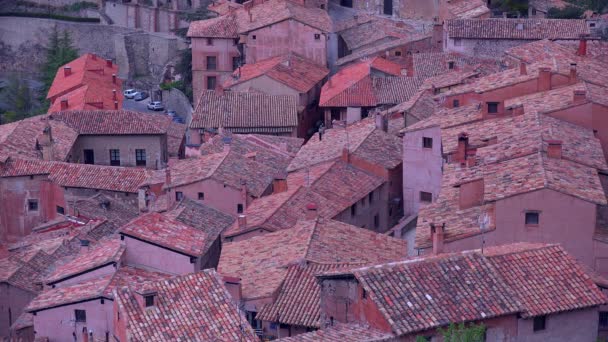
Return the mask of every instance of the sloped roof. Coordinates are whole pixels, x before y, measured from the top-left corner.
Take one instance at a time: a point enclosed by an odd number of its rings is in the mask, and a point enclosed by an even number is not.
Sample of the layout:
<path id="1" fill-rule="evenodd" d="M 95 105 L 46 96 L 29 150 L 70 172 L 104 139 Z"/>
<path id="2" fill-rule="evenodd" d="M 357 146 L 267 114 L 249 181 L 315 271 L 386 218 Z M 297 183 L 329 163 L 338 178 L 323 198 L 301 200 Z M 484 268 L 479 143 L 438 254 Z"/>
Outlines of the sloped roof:
<path id="1" fill-rule="evenodd" d="M 353 323 L 349 324 L 338 323 L 333 326 L 312 332 L 301 334 L 286 338 L 282 338 L 276 341 L 285 342 L 314 342 L 318 341 L 329 342 L 342 342 L 346 341 L 353 342 L 371 342 L 392 341 L 395 337 L 393 334 L 378 330 L 369 326 L 356 324 Z"/>
<path id="2" fill-rule="evenodd" d="M 582 34 L 591 34 L 585 20 L 569 19 L 513 19 L 493 18 L 491 19 L 459 19 L 447 20 L 445 26 L 449 38 L 488 39 L 518 39 L 522 40 L 529 39 L 579 39 Z"/>
<path id="3" fill-rule="evenodd" d="M 189 37 L 218 38 L 234 39 L 239 37 L 237 20 L 234 14 L 228 14 L 213 18 L 202 20 L 194 21 L 190 23 L 187 35 Z"/>
<path id="4" fill-rule="evenodd" d="M 262 76 L 266 76 L 291 88 L 296 90 L 301 93 L 307 92 L 325 78 L 328 74 L 329 70 L 323 66 L 319 65 L 313 61 L 294 53 L 273 57 L 253 63 L 246 64 L 233 72 L 233 77 L 227 78 L 224 84 L 224 88 L 230 88 L 234 86 Z"/>
<path id="5" fill-rule="evenodd" d="M 36 287 L 36 283 L 42 280 L 44 270 L 38 269 L 28 262 L 25 262 L 17 258 L 7 257 L 0 260 L 0 283 L 4 282 L 27 291 L 34 293 L 38 292 L 40 290 Z"/>
<path id="6" fill-rule="evenodd" d="M 478 18 L 484 15 L 489 14 L 490 11 L 486 4 L 483 0 L 451 0 L 445 4 L 448 10 L 455 18 L 464 19 L 469 19 Z"/>
<path id="7" fill-rule="evenodd" d="M 149 341 L 184 340 L 210 341 L 214 340 L 231 341 L 257 341 L 258 339 L 242 313 L 224 286 L 218 274 L 212 268 L 195 273 L 171 278 L 142 285 L 130 284 L 115 291 L 118 308 L 127 320 L 126 330 L 130 341 Z M 153 308 L 142 308 L 137 299 L 138 293 L 143 290 L 156 292 L 155 304 Z"/>
<path id="8" fill-rule="evenodd" d="M 49 115 L 49 119 L 61 121 L 82 135 L 135 135 L 139 134 L 146 135 L 150 134 L 155 135 L 159 135 L 166 134 L 172 123 L 171 117 L 160 115 L 150 115 L 150 114 L 126 110 L 108 111 L 94 110 L 96 111 L 65 111 L 54 113 Z"/>
<path id="9" fill-rule="evenodd" d="M 101 225 L 97 226 L 86 233 L 87 239 L 98 240 L 116 233 L 119 228 L 134 218 L 139 215 L 139 209 L 133 205 L 125 202 L 117 198 L 99 193 L 89 197 L 77 197 L 69 198 L 68 201 L 78 216 L 103 221 Z"/>
<path id="10" fill-rule="evenodd" d="M 411 26 L 403 22 L 391 20 L 386 18 L 372 17 L 371 20 L 353 26 L 340 31 L 339 33 L 346 43 L 349 49 L 352 50 L 358 49 L 367 45 L 376 43 L 385 39 L 396 39 L 408 37 L 415 29 Z"/>
<path id="11" fill-rule="evenodd" d="M 111 110 L 123 108 L 122 107 L 124 97 L 121 90 L 120 85 L 112 84 L 106 84 L 105 82 L 97 80 L 89 80 L 86 84 L 61 96 L 50 105 L 47 113 L 52 113 L 64 110 Z M 62 101 L 67 101 L 67 107 L 62 109 Z"/>
<path id="12" fill-rule="evenodd" d="M 290 1 L 274 0 L 271 0 L 255 5 L 248 10 L 243 8 L 236 11 L 239 33 L 244 33 L 277 23 L 290 19 L 320 30 L 326 32 L 330 32 L 332 28 L 331 19 L 327 11 L 319 8 L 311 7 L 305 7 Z"/>

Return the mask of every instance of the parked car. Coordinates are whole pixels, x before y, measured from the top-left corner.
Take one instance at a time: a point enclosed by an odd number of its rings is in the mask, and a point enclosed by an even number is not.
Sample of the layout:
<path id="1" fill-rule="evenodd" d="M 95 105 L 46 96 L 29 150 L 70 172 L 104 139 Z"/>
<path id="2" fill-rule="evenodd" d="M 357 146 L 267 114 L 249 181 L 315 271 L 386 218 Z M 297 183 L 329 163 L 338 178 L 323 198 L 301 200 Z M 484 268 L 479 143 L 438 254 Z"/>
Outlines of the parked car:
<path id="1" fill-rule="evenodd" d="M 147 107 L 149 110 L 153 110 L 157 111 L 160 110 L 164 110 L 164 107 L 160 101 L 155 101 L 148 103 Z"/>
<path id="2" fill-rule="evenodd" d="M 171 117 L 175 117 L 176 116 L 176 112 L 173 110 L 168 110 L 167 109 L 166 114 Z"/>
<path id="3" fill-rule="evenodd" d="M 134 95 L 134 100 L 137 101 L 141 101 L 149 97 L 149 94 L 147 92 L 143 92 L 143 91 L 141 92 L 137 92 L 135 96 Z"/>
<path id="4" fill-rule="evenodd" d="M 128 89 L 123 92 L 124 97 L 128 99 L 133 99 L 138 92 L 134 89 Z"/>

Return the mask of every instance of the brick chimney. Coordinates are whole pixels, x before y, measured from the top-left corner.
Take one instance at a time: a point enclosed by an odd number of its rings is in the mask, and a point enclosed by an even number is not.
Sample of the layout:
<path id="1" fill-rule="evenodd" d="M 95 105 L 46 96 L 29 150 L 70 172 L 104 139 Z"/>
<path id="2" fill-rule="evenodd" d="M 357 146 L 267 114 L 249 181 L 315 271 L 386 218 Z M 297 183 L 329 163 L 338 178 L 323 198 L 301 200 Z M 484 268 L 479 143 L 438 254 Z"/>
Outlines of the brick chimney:
<path id="1" fill-rule="evenodd" d="M 288 190 L 288 186 L 286 178 L 276 178 L 274 179 L 273 180 L 273 194 L 284 192 Z"/>
<path id="2" fill-rule="evenodd" d="M 579 56 L 586 56 L 587 54 L 587 35 L 585 34 L 580 35 L 579 46 L 576 54 Z"/>
<path id="3" fill-rule="evenodd" d="M 466 162 L 466 152 L 468 148 L 468 135 L 464 132 L 459 134 L 458 138 L 458 142 L 456 156 L 456 161 L 462 163 Z"/>
<path id="4" fill-rule="evenodd" d="M 586 97 L 586 90 L 582 89 L 578 89 L 573 91 L 573 103 L 576 104 L 580 104 L 586 102 L 587 98 Z"/>
<path id="5" fill-rule="evenodd" d="M 106 62 L 106 66 L 111 68 L 113 64 L 112 65 L 112 61 L 111 59 L 107 59 Z"/>
<path id="6" fill-rule="evenodd" d="M 520 62 L 520 75 L 527 75 L 527 67 L 526 63 L 522 62 Z"/>
<path id="7" fill-rule="evenodd" d="M 444 223 L 439 227 L 438 227 L 433 223 L 430 224 L 431 228 L 431 233 L 433 249 L 433 254 L 436 255 L 443 253 L 444 245 L 445 223 Z"/>
<path id="8" fill-rule="evenodd" d="M 546 91 L 551 90 L 551 68 L 547 67 L 540 67 L 539 70 L 538 81 L 537 85 L 538 91 Z"/>
<path id="9" fill-rule="evenodd" d="M 306 220 L 313 220 L 317 218 L 318 216 L 317 204 L 311 202 L 306 205 L 306 214 L 305 216 Z"/>
<path id="10" fill-rule="evenodd" d="M 375 122 L 376 128 L 381 130 L 385 132 L 388 132 L 388 120 L 386 116 L 380 113 L 376 113 L 375 116 Z"/>
<path id="11" fill-rule="evenodd" d="M 547 155 L 549 158 L 560 159 L 562 158 L 562 141 L 560 140 L 548 140 Z"/>
<path id="12" fill-rule="evenodd" d="M 67 77 L 71 75 L 72 74 L 71 67 L 69 66 L 65 66 L 64 69 L 64 77 Z"/>
<path id="13" fill-rule="evenodd" d="M 117 78 L 116 74 L 112 74 L 112 83 L 115 84 L 117 83 Z"/>
<path id="14" fill-rule="evenodd" d="M 112 99 L 116 101 L 117 99 L 117 93 L 116 89 L 113 89 L 112 92 Z"/>
<path id="15" fill-rule="evenodd" d="M 68 108 L 68 99 L 61 99 L 60 102 L 60 109 L 63 110 L 67 110 Z"/>
<path id="16" fill-rule="evenodd" d="M 242 298 L 242 294 L 241 279 L 237 277 L 226 276 L 222 276 L 222 279 L 227 290 L 233 298 L 234 302 L 238 303 L 241 299 Z"/>
<path id="17" fill-rule="evenodd" d="M 349 163 L 349 155 L 350 153 L 347 147 L 344 147 L 342 150 L 342 154 L 341 158 L 345 163 Z"/>
<path id="18" fill-rule="evenodd" d="M 240 229 L 245 229 L 247 228 L 247 224 L 246 215 L 242 214 L 241 214 L 239 215 L 238 216 L 237 222 L 239 230 Z"/>
<path id="19" fill-rule="evenodd" d="M 42 134 L 38 137 L 38 143 L 42 150 L 42 156 L 43 160 L 48 161 L 53 160 L 53 145 L 52 130 L 51 126 L 47 123 L 47 124 L 43 130 Z"/>
<path id="20" fill-rule="evenodd" d="M 575 63 L 571 63 L 570 66 L 570 71 L 569 78 L 570 84 L 572 84 L 577 83 L 578 79 L 577 70 L 577 64 Z"/>
<path id="21" fill-rule="evenodd" d="M 118 101 L 114 101 L 114 109 L 116 110 L 120 109 L 118 107 Z"/>
<path id="22" fill-rule="evenodd" d="M 406 76 L 411 77 L 415 76 L 414 75 L 414 74 L 413 55 L 407 55 L 406 58 L 405 62 L 406 72 Z"/>

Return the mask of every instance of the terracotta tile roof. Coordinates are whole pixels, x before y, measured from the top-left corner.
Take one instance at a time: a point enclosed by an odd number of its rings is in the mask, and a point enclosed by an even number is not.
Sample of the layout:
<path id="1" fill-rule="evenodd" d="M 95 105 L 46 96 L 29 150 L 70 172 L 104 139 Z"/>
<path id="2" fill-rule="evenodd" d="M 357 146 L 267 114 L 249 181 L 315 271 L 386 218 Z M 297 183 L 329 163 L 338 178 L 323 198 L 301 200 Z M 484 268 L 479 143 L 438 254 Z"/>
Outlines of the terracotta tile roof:
<path id="1" fill-rule="evenodd" d="M 227 79 L 223 85 L 227 89 L 237 85 L 262 76 L 268 77 L 302 93 L 306 93 L 325 78 L 330 73 L 328 69 L 304 57 L 291 52 L 290 54 L 278 56 L 242 66 L 239 70 L 234 71 L 232 77 Z"/>
<path id="2" fill-rule="evenodd" d="M 447 9 L 455 18 L 464 19 L 469 19 L 478 18 L 484 15 L 488 15 L 490 11 L 483 0 L 452 0 L 446 4 Z"/>
<path id="3" fill-rule="evenodd" d="M 45 290 L 32 300 L 24 310 L 31 313 L 38 311 L 51 309 L 57 307 L 74 303 L 102 298 L 110 300 L 114 300 L 113 289 L 129 285 L 133 286 L 150 281 L 155 281 L 169 277 L 165 274 L 127 266 L 123 266 L 114 273 L 88 280 L 68 286 Z"/>
<path id="4" fill-rule="evenodd" d="M 376 189 L 386 181 L 381 178 L 373 175 L 340 161 L 335 161 L 315 165 L 306 170 L 302 170 L 291 173 L 288 177 L 288 190 L 280 193 L 262 197 L 257 199 L 248 206 L 245 212 L 247 216 L 247 227 L 245 231 L 261 228 L 272 231 L 291 228 L 297 221 L 306 218 L 306 205 L 312 202 L 317 204 L 319 216 L 325 218 L 333 218 Z M 223 234 L 227 237 L 241 234 L 244 230 L 234 225 Z"/>
<path id="5" fill-rule="evenodd" d="M 193 257 L 200 257 L 206 253 L 205 247 L 209 245 L 207 234 L 203 231 L 183 223 L 168 216 L 157 213 L 147 213 L 136 218 L 120 229 L 120 234 L 128 236 L 170 249 L 170 250 Z"/>
<path id="6" fill-rule="evenodd" d="M 51 285 L 75 276 L 81 274 L 91 271 L 109 264 L 114 264 L 120 261 L 125 250 L 124 246 L 118 239 L 109 239 L 95 244 L 88 249 L 80 253 L 66 262 L 62 264 L 57 265 L 54 271 L 45 281 L 47 284 Z"/>
<path id="7" fill-rule="evenodd" d="M 425 80 L 420 89 L 430 90 L 435 89 L 440 89 L 445 88 L 452 87 L 466 83 L 475 81 L 479 74 L 474 71 L 454 71 L 450 72 L 447 72 L 441 75 L 435 76 L 430 77 Z"/>
<path id="8" fill-rule="evenodd" d="M 184 124 L 172 122 L 168 125 L 166 133 L 167 135 L 167 148 L 169 157 L 179 157 L 180 151 L 182 144 L 185 144 L 185 137 L 187 126 Z"/>
<path id="9" fill-rule="evenodd" d="M 62 95 L 52 103 L 47 113 L 52 113 L 64 110 L 112 110 L 122 108 L 122 104 L 124 99 L 120 85 L 112 84 L 107 84 L 102 80 L 93 80 L 88 80 L 86 84 Z M 62 101 L 67 100 L 67 108 L 62 109 Z M 116 97 L 113 96 L 115 91 Z"/>
<path id="10" fill-rule="evenodd" d="M 226 243 L 223 247 L 218 268 L 218 272 L 224 275 L 237 276 L 241 278 L 243 297 L 249 299 L 266 297 L 275 293 L 287 274 L 286 266 L 303 260 L 322 263 L 350 263 L 363 262 L 372 263 L 376 260 L 397 260 L 406 256 L 406 242 L 380 234 L 336 221 L 323 219 L 309 221 L 298 221 L 293 228 L 250 238 L 243 241 Z"/>
<path id="11" fill-rule="evenodd" d="M 388 114 L 398 113 L 402 113 L 413 117 L 418 121 L 426 119 L 432 116 L 438 109 L 439 105 L 433 98 L 434 97 L 430 95 L 425 91 L 419 91 L 408 100 L 388 109 Z"/>
<path id="12" fill-rule="evenodd" d="M 276 299 L 274 303 L 265 305 L 261 309 L 256 316 L 257 319 L 267 321 L 312 328 L 321 328 L 320 315 L 320 286 L 317 282 L 315 275 L 319 273 L 331 270 L 357 267 L 356 264 L 324 264 L 305 262 L 307 263 L 300 263 L 289 266 L 283 283 Z"/>
<path id="13" fill-rule="evenodd" d="M 117 78 L 117 84 L 113 85 L 112 75 L 118 75 L 118 65 L 113 63 L 109 68 L 105 59 L 93 54 L 87 53 L 68 63 L 58 68 L 57 72 L 47 95 L 47 99 L 56 98 L 81 86 L 96 82 L 100 82 L 107 85 L 110 90 L 115 85 L 120 97 L 122 97 L 121 90 L 122 81 Z M 65 77 L 64 67 L 71 67 L 71 73 Z"/>
<path id="14" fill-rule="evenodd" d="M 403 22 L 394 21 L 386 18 L 372 17 L 372 19 L 340 31 L 339 33 L 346 43 L 349 49 L 353 51 L 371 44 L 375 44 L 389 40 L 409 37 L 414 30 L 412 26 Z"/>
<path id="15" fill-rule="evenodd" d="M 397 104 L 408 100 L 415 94 L 422 81 L 418 78 L 410 77 L 383 77 L 379 78 L 372 78 L 374 90 L 378 104 Z"/>
<path id="16" fill-rule="evenodd" d="M 218 14 L 219 15 L 223 15 L 227 14 L 236 9 L 244 7 L 241 4 L 230 1 L 218 1 L 213 4 L 210 4 L 208 7 L 209 10 L 214 12 Z"/>
<path id="17" fill-rule="evenodd" d="M 194 37 L 235 39 L 239 37 L 237 20 L 235 14 L 228 14 L 213 18 L 202 20 L 194 21 L 190 23 L 187 34 L 187 37 Z"/>
<path id="18" fill-rule="evenodd" d="M 340 58 L 336 61 L 336 65 L 340 66 L 362 59 L 366 57 L 372 58 L 381 55 L 383 52 L 406 45 L 412 43 L 431 39 L 430 35 L 426 34 L 413 34 L 407 37 L 391 40 L 381 43 L 362 48 L 346 56 Z"/>
<path id="19" fill-rule="evenodd" d="M 575 58 L 575 54 L 576 50 L 557 43 L 547 39 L 541 39 L 543 40 L 534 41 L 529 43 L 516 46 L 505 50 L 505 55 L 514 57 L 527 63 L 532 63 L 550 58 Z"/>
<path id="20" fill-rule="evenodd" d="M 318 341 L 329 342 L 342 342 L 346 341 L 353 342 L 371 342 L 392 341 L 395 337 L 393 334 L 381 331 L 371 327 L 357 324 L 346 324 L 338 323 L 333 326 L 328 328 L 294 336 L 277 340 L 281 342 L 314 342 Z"/>
<path id="21" fill-rule="evenodd" d="M 197 182 L 210 178 L 230 186 L 236 189 L 241 189 L 243 185 L 246 185 L 248 193 L 256 197 L 260 197 L 270 186 L 275 176 L 275 170 L 256 161 L 245 157 L 237 153 L 227 152 L 218 153 L 202 156 L 198 158 L 191 158 L 178 161 L 170 167 L 171 177 L 171 182 L 169 185 L 165 184 L 165 188 L 172 188 Z"/>
<path id="22" fill-rule="evenodd" d="M 319 8 L 309 7 L 302 6 L 290 1 L 274 0 L 270 0 L 259 4 L 255 5 L 248 11 L 244 9 L 240 9 L 236 11 L 239 33 L 244 33 L 264 27 L 290 19 L 301 23 L 325 32 L 330 32 L 332 29 L 332 21 L 327 11 Z"/>
<path id="23" fill-rule="evenodd" d="M 103 237 L 110 236 L 117 233 L 118 229 L 139 215 L 139 209 L 131 204 L 122 201 L 114 197 L 101 194 L 96 194 L 90 197 L 75 197 L 67 199 L 78 216 L 81 217 L 99 220 L 104 222 L 85 233 L 87 238 L 96 241 L 102 239 Z"/>
<path id="24" fill-rule="evenodd" d="M 202 93 L 195 109 L 190 127 L 196 129 L 215 129 L 222 127 L 230 131 L 237 131 L 245 129 L 261 130 L 265 129 L 291 131 L 298 125 L 297 112 L 297 97 L 282 95 L 270 95 L 258 93 L 233 92 L 229 91 L 223 93 L 207 90 Z"/>
<path id="25" fill-rule="evenodd" d="M 105 111 L 96 110 L 94 111 L 66 111 L 54 113 L 49 116 L 49 119 L 61 121 L 82 135 L 146 135 L 150 134 L 155 135 L 159 135 L 166 134 L 172 122 L 168 116 L 158 115 L 152 115 L 145 113 L 124 110 L 112 111 L 105 110 Z"/>
<path id="26" fill-rule="evenodd" d="M 531 39 L 579 39 L 582 34 L 591 34 L 585 20 L 569 19 L 497 19 L 493 18 L 491 19 L 460 19 L 446 20 L 445 27 L 449 38 L 484 39 L 516 39 L 520 40 Z"/>
<path id="27" fill-rule="evenodd" d="M 518 313 L 528 317 L 581 309 L 601 305 L 608 300 L 573 258 L 557 245 L 527 244 L 517 244 L 485 249 L 483 254 L 478 250 L 427 257 L 356 269 L 351 272 L 369 294 L 369 298 L 379 307 L 381 313 L 389 323 L 395 335 L 400 336 L 447 325 L 452 322 L 474 321 Z"/>
<path id="28" fill-rule="evenodd" d="M 36 268 L 32 263 L 23 261 L 15 257 L 7 257 L 0 260 L 0 283 L 7 283 L 18 288 L 34 293 L 38 292 L 39 290 L 36 285 L 37 282 L 41 282 L 44 270 Z"/>
<path id="29" fill-rule="evenodd" d="M 365 119 L 343 128 L 338 127 L 326 130 L 319 141 L 319 134 L 315 133 L 301 149 L 289 165 L 287 171 L 294 171 L 317 164 L 340 158 L 344 148 L 348 148 L 350 152 L 354 156 L 387 169 L 394 168 L 402 163 L 402 142 L 396 137 L 384 132 L 376 127 L 373 118 Z M 382 153 L 378 153 L 381 149 Z"/>
<path id="30" fill-rule="evenodd" d="M 18 331 L 22 329 L 29 328 L 33 328 L 34 324 L 33 323 L 33 315 L 29 313 L 24 312 L 16 319 L 10 327 L 11 331 Z"/>
<path id="31" fill-rule="evenodd" d="M 227 341 L 257 341 L 258 339 L 226 289 L 217 273 L 213 269 L 208 269 L 197 273 L 171 278 L 161 281 L 146 284 L 144 289 L 156 292 L 155 303 L 154 307 L 143 309 L 137 301 L 138 286 L 133 285 L 115 290 L 119 311 L 127 318 L 127 334 L 132 341 L 155 341 L 178 340 L 182 339 L 204 341 L 218 340 Z"/>

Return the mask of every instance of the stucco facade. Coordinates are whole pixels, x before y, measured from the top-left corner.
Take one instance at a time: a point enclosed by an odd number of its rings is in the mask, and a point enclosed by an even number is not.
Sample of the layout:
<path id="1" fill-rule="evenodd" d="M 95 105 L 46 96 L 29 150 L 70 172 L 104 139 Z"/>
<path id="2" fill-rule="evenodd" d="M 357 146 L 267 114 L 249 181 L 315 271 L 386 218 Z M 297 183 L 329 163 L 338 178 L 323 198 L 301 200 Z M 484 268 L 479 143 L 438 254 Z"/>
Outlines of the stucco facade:
<path id="1" fill-rule="evenodd" d="M 23 310 L 27 305 L 37 294 L 19 288 L 7 283 L 0 283 L 0 337 L 7 336 L 9 335 L 9 328 L 23 312 Z"/>
<path id="2" fill-rule="evenodd" d="M 128 28 L 141 29 L 148 32 L 171 32 L 180 28 L 188 27 L 188 22 L 181 19 L 179 10 L 184 8 L 180 8 L 181 1 L 175 0 L 166 6 L 151 6 L 147 5 L 142 1 L 133 1 L 129 3 L 125 3 L 121 1 L 108 1 L 102 0 L 101 10 L 111 22 L 107 23 Z"/>
<path id="3" fill-rule="evenodd" d="M 124 241 L 126 246 L 125 257 L 125 263 L 132 266 L 141 267 L 159 272 L 177 275 L 181 275 L 196 272 L 201 269 L 201 258 L 196 258 L 149 243 L 129 236 L 121 235 L 121 237 Z"/>
<path id="4" fill-rule="evenodd" d="M 209 81 L 209 77 L 215 77 L 215 86 L 221 85 L 232 73 L 235 69 L 235 59 L 240 63 L 242 63 L 236 39 L 208 38 L 192 37 L 192 57 L 193 87 L 194 103 L 197 104 L 200 95 L 203 90 L 210 89 L 215 89 Z M 216 66 L 207 66 L 207 56 L 216 58 Z"/>

